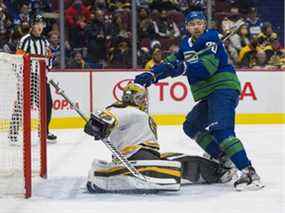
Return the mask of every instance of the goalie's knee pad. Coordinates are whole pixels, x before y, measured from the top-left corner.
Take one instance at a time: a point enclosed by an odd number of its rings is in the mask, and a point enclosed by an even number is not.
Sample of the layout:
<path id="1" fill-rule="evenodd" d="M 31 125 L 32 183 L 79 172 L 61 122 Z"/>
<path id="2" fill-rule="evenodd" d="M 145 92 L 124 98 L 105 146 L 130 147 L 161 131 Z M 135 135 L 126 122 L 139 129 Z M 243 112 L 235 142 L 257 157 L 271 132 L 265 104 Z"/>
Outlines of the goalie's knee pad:
<path id="1" fill-rule="evenodd" d="M 130 171 L 123 166 L 112 163 L 108 163 L 103 161 L 99 161 L 95 160 L 92 164 L 92 168 L 90 169 L 88 177 L 87 188 L 89 192 L 104 192 L 125 193 L 123 192 L 132 193 L 143 193 L 147 192 L 170 191 L 176 191 L 180 190 L 181 174 L 181 163 L 173 161 L 173 162 L 162 160 L 146 160 L 130 161 L 135 168 L 145 177 L 147 181 L 142 180 L 135 177 L 130 173 Z"/>

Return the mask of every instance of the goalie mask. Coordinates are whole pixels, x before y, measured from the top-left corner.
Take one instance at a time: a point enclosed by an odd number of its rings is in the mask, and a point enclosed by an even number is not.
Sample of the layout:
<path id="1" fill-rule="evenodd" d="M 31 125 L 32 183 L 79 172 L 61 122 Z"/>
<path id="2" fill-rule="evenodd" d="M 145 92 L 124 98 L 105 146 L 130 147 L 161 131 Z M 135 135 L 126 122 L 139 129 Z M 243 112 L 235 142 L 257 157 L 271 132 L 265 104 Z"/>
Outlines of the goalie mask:
<path id="1" fill-rule="evenodd" d="M 144 111 L 146 109 L 147 99 L 146 90 L 143 86 L 136 84 L 133 83 L 129 83 L 126 87 L 123 88 L 123 91 L 122 102 L 129 105 L 137 106 L 139 109 Z"/>

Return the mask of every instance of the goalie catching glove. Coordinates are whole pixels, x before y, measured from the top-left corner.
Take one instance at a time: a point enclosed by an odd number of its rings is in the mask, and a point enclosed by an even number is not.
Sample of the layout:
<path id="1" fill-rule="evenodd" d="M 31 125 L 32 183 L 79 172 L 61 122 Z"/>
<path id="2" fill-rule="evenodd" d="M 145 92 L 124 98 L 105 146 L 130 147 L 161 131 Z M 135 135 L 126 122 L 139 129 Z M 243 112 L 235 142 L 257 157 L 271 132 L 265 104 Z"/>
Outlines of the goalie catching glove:
<path id="1" fill-rule="evenodd" d="M 95 140 L 100 140 L 108 137 L 116 124 L 116 119 L 110 114 L 105 111 L 104 112 L 100 111 L 98 111 L 93 114 L 91 114 L 91 116 L 87 123 L 85 124 L 84 128 L 84 132 L 91 136 L 94 136 Z"/>

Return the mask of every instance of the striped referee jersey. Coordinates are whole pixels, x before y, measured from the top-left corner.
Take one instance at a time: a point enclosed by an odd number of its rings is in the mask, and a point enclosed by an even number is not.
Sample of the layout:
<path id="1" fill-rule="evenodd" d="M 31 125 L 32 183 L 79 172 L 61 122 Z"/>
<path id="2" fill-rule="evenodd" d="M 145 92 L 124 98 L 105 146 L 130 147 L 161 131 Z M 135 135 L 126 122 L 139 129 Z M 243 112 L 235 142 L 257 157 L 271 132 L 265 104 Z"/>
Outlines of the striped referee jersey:
<path id="1" fill-rule="evenodd" d="M 38 56 L 42 57 L 46 57 L 46 64 L 48 69 L 51 69 L 52 67 L 52 60 L 50 46 L 49 48 L 50 45 L 47 39 L 43 36 L 36 37 L 29 33 L 30 34 L 27 34 L 21 38 L 17 47 L 16 55 L 17 54 L 29 54 Z"/>
<path id="2" fill-rule="evenodd" d="M 32 55 L 36 55 L 44 57 L 50 57 L 50 52 L 49 43 L 47 39 L 44 36 L 36 37 L 29 33 L 21 38 L 17 48 L 17 53 L 20 54 L 22 53 L 23 54 L 27 53 Z"/>

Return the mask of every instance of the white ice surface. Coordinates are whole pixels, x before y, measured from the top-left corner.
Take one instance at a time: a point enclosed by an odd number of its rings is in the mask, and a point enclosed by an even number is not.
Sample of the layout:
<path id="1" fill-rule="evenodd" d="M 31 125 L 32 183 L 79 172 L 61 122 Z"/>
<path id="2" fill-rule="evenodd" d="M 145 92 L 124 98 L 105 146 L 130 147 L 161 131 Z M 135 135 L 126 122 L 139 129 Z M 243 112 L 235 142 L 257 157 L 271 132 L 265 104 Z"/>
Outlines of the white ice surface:
<path id="1" fill-rule="evenodd" d="M 32 199 L 6 198 L 0 199 L 0 213 L 96 213 L 285 213 L 285 125 L 239 125 L 236 131 L 238 136 L 242 141 L 253 164 L 266 186 L 262 191 L 237 192 L 233 190 L 232 183 L 207 185 L 192 185 L 183 187 L 180 192 L 172 193 L 164 193 L 152 195 L 101 194 L 87 194 L 85 187 L 86 177 L 93 158 L 110 160 L 110 154 L 103 144 L 84 134 L 81 130 L 75 129 L 54 131 L 60 140 L 57 144 L 48 144 L 48 179 L 39 181 L 33 188 L 33 195 Z M 192 154 L 202 154 L 201 149 L 192 141 L 184 135 L 180 126 L 160 126 L 159 131 L 159 140 L 162 151 L 174 151 Z"/>

